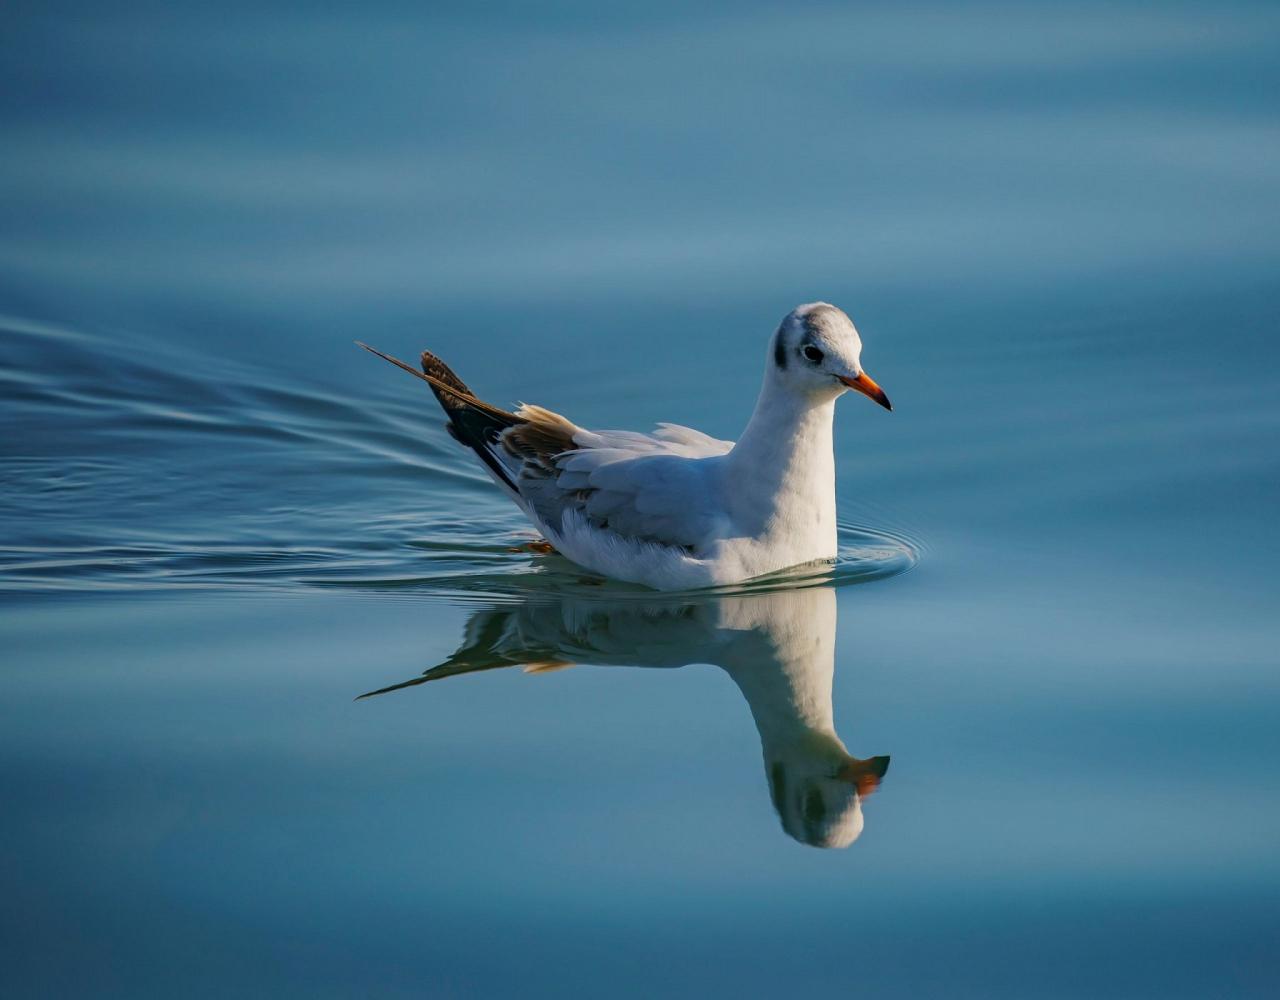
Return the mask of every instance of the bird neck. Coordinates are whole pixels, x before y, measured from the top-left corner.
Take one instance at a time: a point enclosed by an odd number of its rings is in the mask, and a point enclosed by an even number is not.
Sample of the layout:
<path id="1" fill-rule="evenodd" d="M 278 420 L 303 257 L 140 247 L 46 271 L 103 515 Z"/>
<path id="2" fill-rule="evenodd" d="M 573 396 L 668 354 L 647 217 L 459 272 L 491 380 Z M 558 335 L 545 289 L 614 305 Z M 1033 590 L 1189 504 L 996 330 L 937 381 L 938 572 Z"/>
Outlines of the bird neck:
<path id="1" fill-rule="evenodd" d="M 726 498 L 740 521 L 763 533 L 773 530 L 803 533 L 829 540 L 832 557 L 835 551 L 835 478 L 833 444 L 833 416 L 836 396 L 808 396 L 785 389 L 768 373 L 749 423 L 729 455 L 730 496 Z"/>
<path id="2" fill-rule="evenodd" d="M 727 616 L 721 626 L 730 633 L 752 638 L 729 647 L 719 665 L 730 675 L 748 702 L 767 758 L 840 743 L 833 727 L 832 692 L 835 661 L 836 603 L 834 591 L 825 587 L 767 595 L 767 599 L 744 605 L 745 611 L 759 613 L 761 620 L 753 623 L 743 620 L 743 615 Z"/>

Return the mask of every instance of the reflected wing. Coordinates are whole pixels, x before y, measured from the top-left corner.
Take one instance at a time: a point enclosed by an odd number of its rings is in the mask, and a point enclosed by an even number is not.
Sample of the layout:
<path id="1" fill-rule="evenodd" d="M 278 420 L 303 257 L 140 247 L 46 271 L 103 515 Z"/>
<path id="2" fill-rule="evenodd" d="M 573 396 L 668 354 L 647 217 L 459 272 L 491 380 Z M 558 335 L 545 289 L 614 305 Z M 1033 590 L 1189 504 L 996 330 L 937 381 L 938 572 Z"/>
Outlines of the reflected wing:
<path id="1" fill-rule="evenodd" d="M 365 693 L 356 700 L 463 674 L 522 665 L 527 672 L 538 673 L 583 663 L 661 668 L 682 666 L 694 662 L 720 662 L 727 648 L 753 631 L 738 626 L 722 629 L 723 602 L 714 600 L 637 601 L 603 602 L 595 598 L 579 600 L 561 598 L 545 603 L 535 600 L 520 605 L 478 609 L 467 619 L 462 644 L 448 659 L 415 678 Z"/>
<path id="2" fill-rule="evenodd" d="M 505 608 L 479 611 L 468 618 L 462 644 L 448 659 L 417 677 L 359 695 L 356 701 L 453 676 L 515 666 L 546 669 L 572 665 L 554 645 L 530 641 L 521 627 L 522 609 Z"/>

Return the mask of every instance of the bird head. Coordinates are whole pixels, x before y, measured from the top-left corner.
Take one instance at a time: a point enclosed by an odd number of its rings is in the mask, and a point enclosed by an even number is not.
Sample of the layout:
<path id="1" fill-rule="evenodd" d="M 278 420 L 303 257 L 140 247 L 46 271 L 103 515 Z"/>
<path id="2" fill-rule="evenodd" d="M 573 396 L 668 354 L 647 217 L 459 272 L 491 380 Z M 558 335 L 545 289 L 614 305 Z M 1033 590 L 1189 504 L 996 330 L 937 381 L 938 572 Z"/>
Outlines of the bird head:
<path id="1" fill-rule="evenodd" d="M 861 759 L 844 754 L 834 763 L 825 755 L 816 754 L 805 758 L 779 758 L 767 763 L 771 797 L 785 832 L 802 843 L 823 848 L 843 848 L 854 842 L 862 833 L 864 822 L 860 801 L 877 788 L 889 765 L 889 757 L 883 756 Z"/>
<path id="2" fill-rule="evenodd" d="M 883 390 L 866 374 L 861 365 L 862 342 L 850 318 L 841 309 L 826 303 L 818 302 L 798 306 L 784 318 L 773 338 L 770 359 L 775 380 L 792 391 L 820 398 L 838 396 L 850 388 L 891 410 L 892 406 Z"/>

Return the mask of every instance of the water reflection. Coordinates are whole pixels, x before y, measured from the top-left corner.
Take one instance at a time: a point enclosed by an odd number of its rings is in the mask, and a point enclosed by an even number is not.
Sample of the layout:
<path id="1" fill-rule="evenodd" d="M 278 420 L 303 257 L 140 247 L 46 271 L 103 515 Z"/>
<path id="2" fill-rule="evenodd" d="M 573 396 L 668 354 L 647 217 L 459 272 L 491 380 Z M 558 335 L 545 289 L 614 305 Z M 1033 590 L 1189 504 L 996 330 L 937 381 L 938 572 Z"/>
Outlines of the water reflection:
<path id="1" fill-rule="evenodd" d="M 803 843 L 823 847 L 848 847 L 863 830 L 862 799 L 877 787 L 889 764 L 887 755 L 861 759 L 851 756 L 835 730 L 832 701 L 837 603 L 831 586 L 804 589 L 718 596 L 605 600 L 542 595 L 519 604 L 484 607 L 469 616 L 462 644 L 447 660 L 413 679 L 362 695 L 379 695 L 462 674 L 520 665 L 528 673 L 542 673 L 580 664 L 674 668 L 696 663 L 715 664 L 730 676 L 746 698 L 759 733 L 770 796 L 785 832 Z"/>

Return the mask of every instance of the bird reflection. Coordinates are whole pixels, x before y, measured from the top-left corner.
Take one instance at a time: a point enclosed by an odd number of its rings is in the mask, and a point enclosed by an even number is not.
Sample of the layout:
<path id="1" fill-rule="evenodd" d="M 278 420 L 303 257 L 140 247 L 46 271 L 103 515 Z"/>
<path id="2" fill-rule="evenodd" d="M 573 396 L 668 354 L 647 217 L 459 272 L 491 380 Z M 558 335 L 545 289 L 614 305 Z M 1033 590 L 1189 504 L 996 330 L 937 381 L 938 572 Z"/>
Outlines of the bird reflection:
<path id="1" fill-rule="evenodd" d="M 791 590 L 680 598 L 659 596 L 610 600 L 540 595 L 518 604 L 480 608 L 469 617 L 461 646 L 447 660 L 413 679 L 361 695 L 371 697 L 466 673 L 514 665 L 536 674 L 579 664 L 661 667 L 706 663 L 722 667 L 745 696 L 759 732 L 771 799 L 785 831 L 801 843 L 822 847 L 847 847 L 863 830 L 862 799 L 877 787 L 889 764 L 887 755 L 861 759 L 850 755 L 834 728 L 832 701 L 837 597 L 831 587 Z"/>

